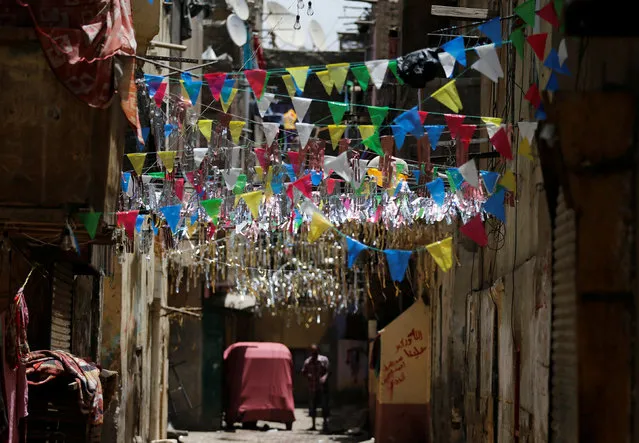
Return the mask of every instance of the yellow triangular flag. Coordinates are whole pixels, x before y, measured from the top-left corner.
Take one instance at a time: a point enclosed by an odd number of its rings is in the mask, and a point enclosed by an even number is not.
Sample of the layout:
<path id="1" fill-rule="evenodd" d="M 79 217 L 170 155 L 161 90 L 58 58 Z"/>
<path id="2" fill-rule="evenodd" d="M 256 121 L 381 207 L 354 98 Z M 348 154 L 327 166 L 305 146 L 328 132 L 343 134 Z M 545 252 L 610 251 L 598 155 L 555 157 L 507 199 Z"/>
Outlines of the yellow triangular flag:
<path id="1" fill-rule="evenodd" d="M 494 117 L 481 117 L 481 119 L 485 124 L 490 125 L 499 126 L 501 125 L 503 120 L 502 118 Z"/>
<path id="2" fill-rule="evenodd" d="M 207 141 L 208 142 L 210 142 L 211 137 L 212 133 L 212 120 L 199 120 L 198 123 L 198 127 L 200 131 Z"/>
<path id="3" fill-rule="evenodd" d="M 239 196 L 244 200 L 248 207 L 251 212 L 253 219 L 257 220 L 259 216 L 259 207 L 262 200 L 263 192 L 260 190 L 242 194 Z"/>
<path id="4" fill-rule="evenodd" d="M 348 73 L 349 69 L 349 63 L 338 63 L 334 64 L 325 65 L 330 75 L 333 82 L 337 89 L 338 93 L 342 92 Z"/>
<path id="5" fill-rule="evenodd" d="M 309 70 L 309 66 L 301 66 L 299 67 L 287 68 L 287 70 L 292 77 L 295 81 L 295 83 L 299 89 L 303 92 L 307 78 Z"/>
<path id="6" fill-rule="evenodd" d="M 126 155 L 129 159 L 137 175 L 140 176 L 142 175 L 142 170 L 145 162 L 146 154 L 147 153 L 131 153 Z"/>
<path id="7" fill-rule="evenodd" d="M 233 101 L 237 93 L 237 89 L 236 88 L 232 88 L 227 101 L 224 101 L 224 99 L 222 95 L 220 95 L 220 101 L 224 112 L 227 113 L 229 108 Z"/>
<path id="8" fill-rule="evenodd" d="M 376 129 L 374 125 L 359 125 L 359 130 L 363 141 L 375 134 L 375 129 Z"/>
<path id="9" fill-rule="evenodd" d="M 245 121 L 230 121 L 229 124 L 229 130 L 231 134 L 233 142 L 237 145 L 239 142 L 242 131 L 245 125 Z"/>
<path id="10" fill-rule="evenodd" d="M 319 212 L 315 211 L 312 216 L 308 236 L 308 241 L 313 242 L 320 238 L 325 231 L 332 227 L 332 224 Z"/>
<path id="11" fill-rule="evenodd" d="M 452 80 L 431 95 L 438 101 L 452 110 L 453 112 L 458 113 L 462 109 L 462 105 L 456 86 L 456 81 Z"/>
<path id="12" fill-rule="evenodd" d="M 260 166 L 255 166 L 254 168 L 256 176 L 257 181 L 260 182 L 263 180 L 263 168 Z"/>
<path id="13" fill-rule="evenodd" d="M 269 200 L 273 195 L 272 187 L 271 186 L 273 175 L 273 168 L 269 167 L 267 171 L 265 189 L 265 194 L 266 200 Z"/>
<path id="14" fill-rule="evenodd" d="M 294 81 L 292 76 L 287 74 L 282 76 L 282 80 L 284 81 L 287 91 L 290 97 L 295 97 L 296 95 L 296 90 Z"/>
<path id="15" fill-rule="evenodd" d="M 173 171 L 176 153 L 176 151 L 161 151 L 157 153 L 161 160 L 163 165 L 169 173 Z"/>
<path id="16" fill-rule="evenodd" d="M 191 225 L 187 228 L 187 232 L 189 237 L 192 237 L 196 230 L 198 225 L 198 223 L 197 221 Z M 187 217 L 187 220 L 190 220 L 190 217 Z"/>
<path id="17" fill-rule="evenodd" d="M 452 242 L 452 236 L 445 239 L 438 242 L 427 245 L 426 248 L 433 258 L 439 267 L 446 273 L 453 265 Z"/>
<path id="18" fill-rule="evenodd" d="M 532 161 L 534 161 L 531 148 L 530 143 L 527 138 L 525 138 L 520 141 L 518 152 L 521 155 L 527 158 Z"/>
<path id="19" fill-rule="evenodd" d="M 319 71 L 315 73 L 322 84 L 327 94 L 329 97 L 332 93 L 334 85 L 333 81 L 328 70 L 324 70 L 326 71 Z"/>
<path id="20" fill-rule="evenodd" d="M 508 190 L 512 192 L 516 192 L 516 178 L 512 171 L 508 169 L 503 175 L 499 181 L 498 183 Z"/>
<path id="21" fill-rule="evenodd" d="M 180 81 L 181 89 L 182 96 L 184 100 L 189 102 L 190 104 L 190 99 L 187 91 L 184 85 L 184 80 L 178 80 Z"/>
<path id="22" fill-rule="evenodd" d="M 340 139 L 341 139 L 344 133 L 347 126 L 345 125 L 328 125 L 328 128 L 333 148 L 335 149 L 338 147 Z"/>

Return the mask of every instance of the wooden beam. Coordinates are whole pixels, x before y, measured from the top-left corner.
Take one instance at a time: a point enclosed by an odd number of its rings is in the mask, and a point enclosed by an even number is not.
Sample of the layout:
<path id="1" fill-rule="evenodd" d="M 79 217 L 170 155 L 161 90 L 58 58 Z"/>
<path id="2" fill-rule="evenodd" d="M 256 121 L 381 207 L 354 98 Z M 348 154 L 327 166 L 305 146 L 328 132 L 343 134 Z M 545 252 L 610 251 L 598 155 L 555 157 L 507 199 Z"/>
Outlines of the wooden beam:
<path id="1" fill-rule="evenodd" d="M 497 16 L 496 11 L 480 8 L 457 7 L 437 5 L 432 5 L 431 10 L 431 15 L 452 18 L 460 20 L 483 20 Z"/>

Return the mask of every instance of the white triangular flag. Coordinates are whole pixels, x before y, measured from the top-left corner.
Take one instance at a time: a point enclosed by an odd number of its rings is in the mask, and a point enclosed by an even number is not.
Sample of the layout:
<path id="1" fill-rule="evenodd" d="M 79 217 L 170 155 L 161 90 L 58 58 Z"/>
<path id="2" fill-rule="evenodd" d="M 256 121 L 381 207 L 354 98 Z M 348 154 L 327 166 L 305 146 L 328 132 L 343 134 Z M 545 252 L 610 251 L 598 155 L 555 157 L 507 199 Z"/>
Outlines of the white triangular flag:
<path id="1" fill-rule="evenodd" d="M 451 78 L 454 70 L 456 59 L 450 54 L 446 52 L 441 52 L 437 54 L 444 71 L 447 78 Z"/>
<path id="2" fill-rule="evenodd" d="M 257 104 L 259 113 L 261 117 L 265 117 L 264 116 L 269 108 L 271 103 L 274 99 L 275 97 L 273 93 L 263 93 L 260 99 L 261 100 L 257 100 Z"/>
<path id="3" fill-rule="evenodd" d="M 303 122 L 304 118 L 306 115 L 310 106 L 312 99 L 301 97 L 293 97 L 292 102 L 299 122 Z"/>
<path id="4" fill-rule="evenodd" d="M 301 123 L 297 122 L 296 126 L 301 147 L 304 148 L 307 144 L 311 134 L 315 126 L 314 124 L 308 123 Z"/>
<path id="5" fill-rule="evenodd" d="M 352 176 L 351 169 L 348 163 L 348 150 L 335 157 L 329 156 L 325 156 L 324 165 L 324 171 L 327 176 L 331 170 L 332 170 L 346 181 L 350 183 Z"/>
<path id="6" fill-rule="evenodd" d="M 228 189 L 231 190 L 234 188 L 240 174 L 242 170 L 241 168 L 233 168 L 228 171 L 222 171 L 222 174 Z"/>
<path id="7" fill-rule="evenodd" d="M 208 151 L 208 148 L 194 148 L 193 152 L 194 156 L 195 168 L 198 169 L 200 168 L 202 162 Z"/>
<path id="8" fill-rule="evenodd" d="M 143 174 L 142 177 L 143 184 L 148 186 L 151 181 L 153 178 L 152 176 L 147 174 Z"/>
<path id="9" fill-rule="evenodd" d="M 477 169 L 475 163 L 473 159 L 472 159 L 467 162 L 460 166 L 459 166 L 458 170 L 466 182 L 468 182 L 471 186 L 475 188 L 479 188 L 479 178 Z"/>
<path id="10" fill-rule="evenodd" d="M 484 75 L 496 83 L 499 78 L 503 78 L 504 74 L 501 66 L 499 60 L 494 44 L 487 44 L 489 45 L 484 45 L 474 48 L 480 58 L 471 67 Z"/>
<path id="11" fill-rule="evenodd" d="M 523 121 L 518 123 L 519 131 L 519 135 L 522 140 L 526 139 L 530 142 L 532 142 L 536 131 L 537 130 L 538 122 L 534 121 Z"/>
<path id="12" fill-rule="evenodd" d="M 379 89 L 382 87 L 385 77 L 389 61 L 387 60 L 374 60 L 365 62 L 365 64 L 369 71 L 372 80 L 376 88 Z"/>
<path id="13" fill-rule="evenodd" d="M 262 124 L 267 144 L 270 147 L 275 139 L 279 131 L 279 123 L 273 122 L 263 122 Z"/>
<path id="14" fill-rule="evenodd" d="M 496 125 L 492 123 L 487 123 L 486 127 L 486 131 L 487 129 L 489 139 L 493 137 L 499 130 L 503 125 Z"/>
<path id="15" fill-rule="evenodd" d="M 560 66 L 563 66 L 568 57 L 567 47 L 566 44 L 565 39 L 562 39 L 559 45 L 558 50 L 558 57 Z"/>

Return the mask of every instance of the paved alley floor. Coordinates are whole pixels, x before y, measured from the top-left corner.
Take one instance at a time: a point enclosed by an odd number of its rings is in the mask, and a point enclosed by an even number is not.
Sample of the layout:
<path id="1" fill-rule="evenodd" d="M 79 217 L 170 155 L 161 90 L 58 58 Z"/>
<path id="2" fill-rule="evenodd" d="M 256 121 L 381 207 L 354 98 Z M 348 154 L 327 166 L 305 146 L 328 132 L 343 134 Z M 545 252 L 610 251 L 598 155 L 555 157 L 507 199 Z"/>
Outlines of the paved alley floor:
<path id="1" fill-rule="evenodd" d="M 226 431 L 214 432 L 189 432 L 188 437 L 183 437 L 183 442 L 192 443 L 235 442 L 259 442 L 282 443 L 321 443 L 335 442 L 354 443 L 369 441 L 365 436 L 355 437 L 342 434 L 326 435 L 317 432 L 307 431 L 311 426 L 311 421 L 306 409 L 296 409 L 296 422 L 294 423 L 292 431 L 287 431 L 283 424 L 275 423 L 258 422 L 259 430 L 246 430 L 238 428 L 233 432 Z M 322 419 L 318 419 L 318 424 L 321 428 Z"/>

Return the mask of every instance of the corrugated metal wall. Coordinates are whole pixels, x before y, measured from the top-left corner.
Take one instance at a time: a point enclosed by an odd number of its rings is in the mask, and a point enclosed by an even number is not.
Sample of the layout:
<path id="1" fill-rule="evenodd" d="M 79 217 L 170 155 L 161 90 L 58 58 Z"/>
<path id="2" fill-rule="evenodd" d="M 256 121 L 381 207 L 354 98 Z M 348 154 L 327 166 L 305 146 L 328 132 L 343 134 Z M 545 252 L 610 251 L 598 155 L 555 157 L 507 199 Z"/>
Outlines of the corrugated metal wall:
<path id="1" fill-rule="evenodd" d="M 73 278 L 74 280 L 72 264 L 63 262 L 56 262 L 53 267 L 51 323 L 50 349 L 71 352 L 71 341 L 73 314 Z"/>

